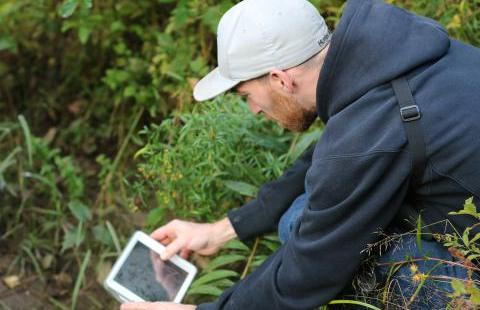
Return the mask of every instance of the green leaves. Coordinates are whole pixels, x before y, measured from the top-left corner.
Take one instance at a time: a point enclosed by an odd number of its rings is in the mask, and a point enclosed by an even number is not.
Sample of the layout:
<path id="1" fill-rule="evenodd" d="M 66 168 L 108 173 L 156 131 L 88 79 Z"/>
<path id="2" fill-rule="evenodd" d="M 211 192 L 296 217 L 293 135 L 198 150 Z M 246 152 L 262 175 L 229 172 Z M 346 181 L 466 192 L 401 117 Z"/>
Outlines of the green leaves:
<path id="1" fill-rule="evenodd" d="M 478 213 L 475 205 L 473 202 L 473 197 L 471 197 L 465 201 L 463 209 L 457 212 L 449 212 L 450 215 L 469 215 L 474 217 L 479 220 L 480 220 L 480 213 Z"/>
<path id="2" fill-rule="evenodd" d="M 12 53 L 17 53 L 18 49 L 17 43 L 14 37 L 10 35 L 8 35 L 2 34 L 4 35 L 0 35 L 0 51 L 8 50 L 9 51 Z"/>
<path id="3" fill-rule="evenodd" d="M 160 207 L 158 207 L 150 210 L 147 217 L 147 225 L 154 226 L 156 223 L 160 223 L 165 217 L 165 209 Z"/>
<path id="4" fill-rule="evenodd" d="M 223 0 L 216 1 L 158 0 L 151 1 L 103 0 L 93 9 L 93 0 L 34 1 L 28 0 L 5 0 L 0 5 L 0 23 L 3 29 L 0 39 L 0 49 L 7 57 L 0 61 L 0 74 L 4 75 L 2 93 L 6 110 L 27 111 L 28 119 L 12 117 L 13 133 L 1 132 L 0 187 L 2 204 L 19 208 L 3 208 L 0 214 L 9 231 L 25 226 L 33 236 L 27 261 L 20 261 L 23 266 L 46 254 L 59 255 L 68 265 L 74 272 L 81 268 L 75 290 L 77 296 L 89 261 L 105 253 L 105 260 L 121 250 L 121 241 L 133 224 L 125 220 L 130 214 L 119 217 L 118 207 L 125 214 L 138 206 L 147 216 L 148 225 L 155 226 L 174 216 L 205 221 L 216 219 L 230 209 L 242 205 L 255 195 L 260 184 L 279 176 L 288 164 L 319 138 L 320 129 L 295 137 L 272 124 L 252 117 L 244 103 L 233 96 L 225 96 L 212 103 L 193 108 L 191 94 L 194 83 L 215 65 L 215 31 L 221 15 L 237 1 Z M 220 255 L 210 261 L 191 294 L 217 296 L 239 276 L 227 271 L 249 270 L 262 263 L 269 253 L 278 247 L 278 241 L 265 237 L 258 243 L 259 251 L 237 240 L 228 244 Z M 477 2 L 459 1 L 445 6 L 425 1 L 396 2 L 415 8 L 418 13 L 441 18 L 444 24 L 456 23 L 449 31 L 458 38 L 478 46 L 480 41 Z M 125 154 L 126 168 L 114 175 L 107 205 L 91 209 L 97 188 L 114 166 L 109 157 L 116 153 L 139 106 L 149 113 L 142 121 L 166 121 L 145 129 L 142 139 L 134 136 Z M 480 257 L 478 246 L 479 235 L 467 230 L 448 241 L 469 260 Z M 314 1 L 332 26 L 338 22 L 344 1 Z M 131 187 L 132 172 L 128 157 L 136 147 L 143 149 L 136 156 L 141 181 Z M 458 214 L 479 217 L 471 199 Z M 49 140 L 31 135 L 49 131 Z M 97 164 L 87 157 L 92 154 L 99 155 Z M 84 103 L 78 105 L 70 101 L 78 99 Z M 111 218 L 113 224 L 105 222 L 106 217 Z"/>
<path id="5" fill-rule="evenodd" d="M 92 252 L 89 248 L 86 253 L 83 260 L 78 273 L 72 295 L 72 305 L 71 309 L 76 309 L 76 306 L 79 294 L 80 288 L 82 284 L 84 281 L 87 270 L 87 268 L 89 264 Z"/>
<path id="6" fill-rule="evenodd" d="M 417 226 L 416 233 L 416 244 L 421 253 L 422 252 L 423 252 L 422 233 L 422 226 L 423 228 L 422 221 L 420 213 L 416 221 Z"/>
<path id="7" fill-rule="evenodd" d="M 140 180 L 137 184 L 143 195 L 148 194 L 153 195 L 159 209 L 174 210 L 176 216 L 192 218 L 199 220 L 213 220 L 224 214 L 229 208 L 239 206 L 246 202 L 245 197 L 255 197 L 259 184 L 279 176 L 287 163 L 285 157 L 292 135 L 285 132 L 275 124 L 260 119 L 251 114 L 245 104 L 234 96 L 224 96 L 214 101 L 197 106 L 193 112 L 187 112 L 165 120 L 159 125 L 154 125 L 141 132 L 147 139 L 145 146 L 135 155 L 139 163 Z M 152 211 L 150 219 L 164 220 L 159 211 Z M 149 220 L 152 225 L 162 223 Z M 148 201 L 149 197 L 144 197 L 142 201 Z"/>
<path id="8" fill-rule="evenodd" d="M 294 160 L 298 158 L 309 146 L 313 144 L 320 139 L 323 129 L 322 127 L 312 127 L 308 132 L 303 134 L 299 136 L 298 142 L 295 143 L 293 148 L 290 153 L 291 158 Z"/>
<path id="9" fill-rule="evenodd" d="M 59 15 L 64 18 L 68 18 L 69 17 L 74 13 L 77 8 L 79 4 L 79 0 L 64 0 L 64 1 L 60 6 L 58 10 Z"/>
<path id="10" fill-rule="evenodd" d="M 30 130 L 28 125 L 23 115 L 19 115 L 18 118 L 19 121 L 23 132 L 27 151 L 29 167 L 30 166 L 31 168 L 33 164 L 32 141 Z"/>
<path id="11" fill-rule="evenodd" d="M 127 71 L 121 70 L 120 70 L 111 69 L 107 70 L 106 75 L 103 80 L 112 90 L 115 90 L 121 85 L 129 79 L 129 74 Z"/>
<path id="12" fill-rule="evenodd" d="M 73 201 L 68 204 L 68 208 L 79 222 L 85 222 L 92 219 L 92 214 L 89 207 L 79 201 Z"/>
<path id="13" fill-rule="evenodd" d="M 211 261 L 205 269 L 207 271 L 215 270 L 216 269 L 223 266 L 242 261 L 245 261 L 245 257 L 243 255 L 235 254 L 226 254 L 228 255 L 224 255 L 217 257 Z"/>
<path id="14" fill-rule="evenodd" d="M 258 189 L 258 188 L 250 184 L 244 182 L 240 182 L 236 181 L 227 180 L 223 182 L 228 188 L 242 195 L 250 197 L 254 197 L 255 196 Z"/>
<path id="15" fill-rule="evenodd" d="M 243 277 L 250 271 L 257 267 L 266 259 L 269 254 L 277 249 L 279 245 L 278 237 L 274 236 L 265 236 L 261 239 L 256 240 L 251 249 L 242 242 L 236 239 L 229 241 L 222 249 L 219 255 L 209 262 L 204 268 L 197 280 L 193 282 L 190 290 L 188 291 L 189 295 L 198 295 L 219 296 L 223 290 L 233 285 L 233 281 Z M 240 275 L 239 270 L 243 270 Z"/>
<path id="16" fill-rule="evenodd" d="M 92 31 L 92 28 L 87 25 L 83 25 L 79 27 L 78 32 L 79 39 L 82 44 L 85 44 L 88 40 Z"/>
<path id="17" fill-rule="evenodd" d="M 223 289 L 213 286 L 204 285 L 202 286 L 197 286 L 199 287 L 191 286 L 188 292 L 191 295 L 208 295 L 216 297 L 220 296 L 223 292 Z"/>
<path id="18" fill-rule="evenodd" d="M 83 0 L 83 3 L 85 7 L 89 9 L 92 8 L 93 5 L 92 0 Z"/>
<path id="19" fill-rule="evenodd" d="M 58 14 L 63 18 L 67 18 L 73 15 L 79 6 L 81 6 L 87 9 L 91 9 L 92 7 L 92 0 L 64 0 L 62 4 L 59 6 L 58 10 Z"/>
<path id="20" fill-rule="evenodd" d="M 195 280 L 193 284 L 192 283 L 192 288 L 198 287 L 200 286 L 216 280 L 232 277 L 238 276 L 238 273 L 234 271 L 230 270 L 226 270 L 220 269 L 221 270 L 216 270 L 209 272 Z"/>
<path id="21" fill-rule="evenodd" d="M 207 9 L 202 17 L 202 23 L 209 27 L 210 31 L 211 31 L 216 34 L 217 30 L 218 23 L 223 13 L 220 7 L 218 6 L 212 6 Z"/>
<path id="22" fill-rule="evenodd" d="M 224 249 L 237 250 L 245 252 L 249 252 L 250 250 L 251 249 L 242 242 L 238 240 L 234 239 L 230 241 L 224 246 Z"/>
<path id="23" fill-rule="evenodd" d="M 93 234 L 95 239 L 105 245 L 109 246 L 113 246 L 114 244 L 113 240 L 109 231 L 103 224 L 98 224 L 92 228 L 92 232 Z"/>
<path id="24" fill-rule="evenodd" d="M 468 267 L 472 267 L 476 259 L 480 258 L 480 246 L 478 241 L 480 240 L 480 233 L 476 233 L 473 237 L 470 236 L 472 231 L 478 225 L 478 221 L 474 226 L 467 227 L 461 235 L 456 234 L 446 235 L 444 245 L 447 246 L 454 251 L 457 259 L 464 260 L 459 263 L 465 264 Z M 480 288 L 471 279 L 471 272 L 469 272 L 469 276 L 470 280 L 465 282 L 464 280 L 456 279 L 451 279 L 451 285 L 454 292 L 450 295 L 455 302 L 461 304 L 468 302 L 477 309 L 480 304 Z M 480 216 L 474 203 L 473 202 L 473 197 L 471 197 L 465 201 L 463 209 L 457 212 L 450 212 L 449 215 L 468 215 L 473 217 L 478 220 Z"/>
<path id="25" fill-rule="evenodd" d="M 461 281 L 457 279 L 453 279 L 451 282 L 452 289 L 454 290 L 454 294 L 457 296 L 460 296 L 467 293 L 465 286 L 462 281 Z"/>
<path id="26" fill-rule="evenodd" d="M 224 288 L 234 283 L 229 279 L 233 277 L 238 278 L 238 273 L 231 270 L 220 269 L 218 270 L 210 271 L 207 273 L 205 273 L 193 282 L 189 290 L 190 295 L 198 294 L 205 295 L 218 296 L 222 293 Z"/>
<path id="27" fill-rule="evenodd" d="M 469 302 L 470 302 L 471 306 L 480 306 L 480 288 L 472 282 L 465 282 L 461 280 L 457 279 L 453 279 L 451 282 L 451 286 L 453 290 L 453 294 L 451 294 L 452 297 L 457 298 L 461 297 L 462 298 L 468 298 Z"/>
<path id="28" fill-rule="evenodd" d="M 62 247 L 61 251 L 62 253 L 69 249 L 74 248 L 78 248 L 83 242 L 85 238 L 85 232 L 83 228 L 82 222 L 80 222 L 76 227 L 72 228 L 67 228 L 64 235 L 63 240 Z"/>
<path id="29" fill-rule="evenodd" d="M 0 191 L 3 191 L 7 186 L 7 184 L 4 175 L 6 171 L 9 167 L 14 165 L 16 163 L 15 156 L 19 153 L 20 153 L 22 149 L 21 148 L 17 146 L 7 155 L 7 157 L 0 162 Z"/>

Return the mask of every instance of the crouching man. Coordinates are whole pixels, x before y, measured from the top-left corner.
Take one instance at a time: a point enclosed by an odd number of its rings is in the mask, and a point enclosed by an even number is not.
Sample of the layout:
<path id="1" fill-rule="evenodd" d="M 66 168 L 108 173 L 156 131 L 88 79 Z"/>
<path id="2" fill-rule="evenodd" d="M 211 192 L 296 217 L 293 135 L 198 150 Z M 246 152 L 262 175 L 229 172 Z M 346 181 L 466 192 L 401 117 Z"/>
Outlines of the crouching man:
<path id="1" fill-rule="evenodd" d="M 362 251 L 379 237 L 377 232 L 404 222 L 406 213 L 421 214 L 425 224 L 449 221 L 459 231 L 473 224 L 467 217 L 449 216 L 449 212 L 458 210 L 469 196 L 478 202 L 480 192 L 480 50 L 450 38 L 444 29 L 436 22 L 379 1 L 369 0 L 349 0 L 336 30 L 332 34 L 317 10 L 307 0 L 244 0 L 225 13 L 218 26 L 218 67 L 201 80 L 194 89 L 194 98 L 199 101 L 208 100 L 230 89 L 244 97 L 253 113 L 262 115 L 293 131 L 305 131 L 318 116 L 326 125 L 322 138 L 276 181 L 263 185 L 255 200 L 229 213 L 225 219 L 212 224 L 200 224 L 175 220 L 153 232 L 152 236 L 167 245 L 164 260 L 176 253 L 186 257 L 191 251 L 210 256 L 231 238 L 249 239 L 278 228 L 283 245 L 250 275 L 223 293 L 217 301 L 196 306 L 161 303 L 124 304 L 121 309 L 311 309 L 329 302 L 349 284 L 363 257 Z M 422 250 L 411 237 L 406 236 L 379 258 L 380 262 L 387 263 L 426 255 L 446 261 L 454 260 L 445 248 L 434 240 L 424 240 Z M 445 294 L 451 289 L 448 281 L 428 280 L 419 294 L 428 294 L 409 305 L 410 309 L 443 309 L 448 301 Z M 432 269 L 434 264 L 426 260 L 415 267 L 433 276 L 467 278 L 465 268 L 447 264 Z M 414 292 L 407 265 L 394 274 L 407 301 Z M 381 263 L 376 271 L 380 278 L 387 277 L 388 270 Z M 432 225 L 431 233 L 445 233 L 446 225 Z"/>

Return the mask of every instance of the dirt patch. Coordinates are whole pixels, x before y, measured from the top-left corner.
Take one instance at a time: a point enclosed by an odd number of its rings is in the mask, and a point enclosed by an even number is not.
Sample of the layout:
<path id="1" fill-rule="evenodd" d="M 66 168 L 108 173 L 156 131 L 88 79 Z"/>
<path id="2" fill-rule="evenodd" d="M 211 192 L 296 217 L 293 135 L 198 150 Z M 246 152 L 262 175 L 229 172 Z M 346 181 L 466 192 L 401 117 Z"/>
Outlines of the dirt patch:
<path id="1" fill-rule="evenodd" d="M 37 283 L 29 283 L 28 285 L 19 287 L 14 289 L 10 289 L 6 287 L 3 283 L 0 283 L 0 309 L 13 309 L 17 310 L 30 309 L 35 310 L 46 309 L 50 309 L 55 308 L 49 304 L 45 304 L 41 297 L 39 294 L 39 290 L 41 290 L 41 286 Z"/>
<path id="2" fill-rule="evenodd" d="M 9 289 L 3 280 L 7 275 L 6 273 L 14 257 L 9 255 L 0 255 L 0 310 L 33 310 L 56 309 L 62 309 L 56 303 L 60 304 L 66 308 L 70 309 L 72 292 L 76 275 L 60 274 L 45 274 L 46 283 L 43 283 L 38 276 L 33 273 L 31 275 L 19 276 L 19 285 Z M 112 298 L 108 294 L 94 279 L 87 279 L 87 282 L 80 291 L 78 296 L 76 309 L 83 310 L 106 309 L 119 309 L 119 304 Z M 9 275 L 16 275 L 15 271 L 11 271 Z M 54 302 L 51 297 L 55 298 Z"/>

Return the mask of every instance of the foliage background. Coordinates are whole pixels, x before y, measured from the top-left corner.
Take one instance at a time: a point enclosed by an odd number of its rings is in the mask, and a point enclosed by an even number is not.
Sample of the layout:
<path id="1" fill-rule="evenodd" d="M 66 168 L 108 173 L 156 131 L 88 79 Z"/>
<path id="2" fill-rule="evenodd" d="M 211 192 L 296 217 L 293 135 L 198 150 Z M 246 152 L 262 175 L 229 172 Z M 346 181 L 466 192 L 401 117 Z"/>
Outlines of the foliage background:
<path id="1" fill-rule="evenodd" d="M 192 85 L 216 64 L 215 28 L 222 14 L 237 1 L 188 0 L 34 0 L 0 0 L 0 257 L 0 276 L 18 276 L 20 280 L 19 292 L 40 283 L 46 293 L 36 294 L 45 307 L 99 309 L 108 305 L 116 307 L 99 284 L 122 245 L 134 229 L 150 229 L 176 216 L 202 221 L 218 219 L 230 208 L 238 206 L 252 197 L 260 183 L 274 178 L 319 135 L 321 126 L 302 136 L 287 134 L 274 125 L 251 116 L 238 98 L 225 96 L 210 104 L 194 106 L 191 96 Z M 480 47 L 480 0 L 388 0 L 393 3 L 440 21 L 455 38 Z M 275 237 L 269 237 L 247 245 L 233 243 L 225 256 L 205 269 L 211 271 L 230 264 L 230 273 L 222 269 L 203 283 L 217 282 L 214 286 L 196 285 L 197 294 L 213 295 L 260 262 L 268 252 L 275 248 Z M 339 0 L 314 0 L 316 4 L 332 29 L 338 21 L 345 2 Z M 0 305 L 8 301 L 0 295 Z"/>

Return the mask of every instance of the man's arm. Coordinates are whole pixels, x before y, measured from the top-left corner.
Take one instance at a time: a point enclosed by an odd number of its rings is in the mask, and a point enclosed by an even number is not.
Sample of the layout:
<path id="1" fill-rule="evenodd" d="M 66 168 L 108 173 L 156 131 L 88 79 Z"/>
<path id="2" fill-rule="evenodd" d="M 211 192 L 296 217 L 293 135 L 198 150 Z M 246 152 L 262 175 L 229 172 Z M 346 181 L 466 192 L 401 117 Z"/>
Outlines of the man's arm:
<path id="1" fill-rule="evenodd" d="M 281 216 L 291 204 L 293 200 L 304 192 L 305 175 L 311 164 L 312 156 L 314 149 L 314 145 L 305 151 L 299 159 L 288 169 L 284 173 L 279 179 L 265 184 L 260 189 L 256 199 L 241 207 L 230 211 L 228 217 L 235 230 L 236 233 L 240 239 L 245 240 L 265 233 L 274 230 Z"/>
<path id="2" fill-rule="evenodd" d="M 230 240 L 236 237 L 236 233 L 227 217 L 214 223 L 202 224 L 179 220 L 174 220 L 152 232 L 151 237 L 165 245 L 165 249 L 161 256 L 163 260 L 169 259 L 178 252 L 183 258 L 187 258 L 191 252 L 195 252 L 201 255 L 212 255 L 218 252 L 221 247 Z"/>
<path id="3" fill-rule="evenodd" d="M 410 162 L 407 152 L 374 152 L 365 154 L 338 156 L 314 160 L 312 167 L 307 176 L 309 202 L 294 230 L 290 239 L 262 265 L 250 275 L 225 292 L 216 302 L 197 306 L 199 310 L 214 309 L 311 309 L 319 305 L 327 303 L 337 295 L 351 279 L 362 258 L 361 251 L 377 238 L 374 232 L 387 226 L 399 209 L 408 189 Z"/>
<path id="4" fill-rule="evenodd" d="M 304 152 L 301 156 L 278 180 L 265 184 L 260 190 L 257 198 L 241 208 L 231 211 L 226 218 L 214 223 L 202 224 L 178 220 L 174 220 L 154 231 L 150 236 L 166 245 L 166 249 L 162 255 L 162 259 L 168 259 L 178 253 L 185 258 L 193 251 L 202 255 L 213 255 L 227 242 L 237 236 L 244 240 L 274 229 L 280 217 L 296 197 L 304 192 L 304 181 L 306 172 L 310 166 L 314 145 Z"/>

